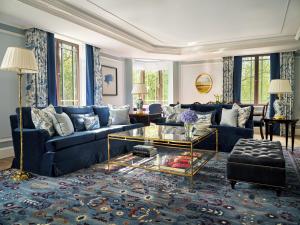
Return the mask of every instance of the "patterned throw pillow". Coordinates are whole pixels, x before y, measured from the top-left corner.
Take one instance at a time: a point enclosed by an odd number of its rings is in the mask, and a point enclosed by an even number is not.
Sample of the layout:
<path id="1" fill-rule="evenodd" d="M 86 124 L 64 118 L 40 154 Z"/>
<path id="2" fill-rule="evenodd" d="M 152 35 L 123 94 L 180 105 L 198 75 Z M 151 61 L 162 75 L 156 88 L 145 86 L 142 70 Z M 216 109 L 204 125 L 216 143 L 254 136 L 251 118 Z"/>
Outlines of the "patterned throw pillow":
<path id="1" fill-rule="evenodd" d="M 71 120 L 67 114 L 66 113 L 58 114 L 54 113 L 56 114 L 53 114 L 53 122 L 55 129 L 60 136 L 65 136 L 70 135 L 74 133 L 74 128 Z"/>
<path id="2" fill-rule="evenodd" d="M 182 109 L 180 104 L 179 104 L 175 106 L 174 107 L 166 105 L 164 106 L 162 106 L 163 114 L 166 119 L 166 122 L 169 123 L 178 123 L 182 122 L 180 116 L 180 114 L 186 109 Z"/>
<path id="3" fill-rule="evenodd" d="M 34 124 L 36 129 L 42 129 L 46 130 L 49 134 L 50 136 L 54 135 L 55 131 L 53 123 L 53 116 L 56 112 L 53 106 L 54 105 L 49 105 L 48 107 L 43 109 L 33 108 L 31 109 L 31 113 L 33 124 Z"/>
<path id="4" fill-rule="evenodd" d="M 196 123 L 194 125 L 195 128 L 198 129 L 207 128 L 211 126 L 212 124 L 212 113 L 209 113 L 197 112 L 198 119 Z"/>
<path id="5" fill-rule="evenodd" d="M 235 103 L 234 103 L 232 107 L 232 109 L 237 109 L 238 111 L 238 127 L 246 128 L 245 127 L 245 125 L 250 116 L 251 112 L 251 106 L 245 107 L 241 107 Z"/>
<path id="6" fill-rule="evenodd" d="M 92 130 L 99 129 L 100 127 L 99 117 L 96 114 L 95 116 L 91 116 L 87 117 L 84 118 L 84 122 L 86 130 Z"/>

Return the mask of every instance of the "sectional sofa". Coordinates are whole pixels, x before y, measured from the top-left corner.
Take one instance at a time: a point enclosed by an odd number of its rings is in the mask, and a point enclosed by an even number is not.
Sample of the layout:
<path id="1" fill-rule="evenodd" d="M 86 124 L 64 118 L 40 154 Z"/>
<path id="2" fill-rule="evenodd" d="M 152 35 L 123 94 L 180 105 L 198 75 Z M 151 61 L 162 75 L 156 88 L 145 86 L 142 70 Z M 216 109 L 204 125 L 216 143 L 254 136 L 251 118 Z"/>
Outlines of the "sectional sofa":
<path id="1" fill-rule="evenodd" d="M 107 160 L 107 134 L 118 132 L 145 126 L 142 124 L 114 125 L 108 126 L 109 116 L 109 107 L 100 107 L 88 106 L 86 107 L 55 107 L 56 112 L 60 113 L 64 112 L 70 116 L 76 114 L 94 114 L 99 116 L 101 128 L 96 130 L 75 132 L 73 135 L 63 137 L 59 136 L 54 136 L 50 137 L 47 131 L 40 129 L 35 129 L 31 116 L 31 107 L 22 107 L 23 119 L 23 126 L 24 166 L 25 171 L 47 176 L 58 176 L 72 172 L 92 165 L 93 164 Z M 16 111 L 16 115 L 11 115 L 10 119 L 13 142 L 15 154 L 15 158 L 12 165 L 13 168 L 19 168 L 20 156 L 20 133 L 18 125 L 18 116 L 19 110 L 17 107 Z M 122 153 L 127 150 L 121 144 L 112 148 L 111 156 L 114 156 Z"/>
<path id="2" fill-rule="evenodd" d="M 222 114 L 222 108 L 231 109 L 233 104 L 205 104 L 196 103 L 192 104 L 181 104 L 181 108 L 194 110 L 197 112 L 213 112 L 213 122 L 211 127 L 218 129 L 219 135 L 219 150 L 225 152 L 231 152 L 234 146 L 240 138 L 253 138 L 253 111 L 254 109 L 252 105 L 239 105 L 242 107 L 251 106 L 251 111 L 250 116 L 245 125 L 245 128 L 237 127 L 224 126 L 220 125 Z M 204 149 L 211 149 L 211 150 L 215 149 L 215 136 L 213 135 L 207 139 L 196 146 L 197 148 Z M 165 118 L 161 118 L 163 119 L 157 120 L 156 124 L 161 125 L 169 125 L 182 126 L 184 123 L 169 123 L 165 122 Z M 174 107 L 174 104 L 170 105 Z"/>

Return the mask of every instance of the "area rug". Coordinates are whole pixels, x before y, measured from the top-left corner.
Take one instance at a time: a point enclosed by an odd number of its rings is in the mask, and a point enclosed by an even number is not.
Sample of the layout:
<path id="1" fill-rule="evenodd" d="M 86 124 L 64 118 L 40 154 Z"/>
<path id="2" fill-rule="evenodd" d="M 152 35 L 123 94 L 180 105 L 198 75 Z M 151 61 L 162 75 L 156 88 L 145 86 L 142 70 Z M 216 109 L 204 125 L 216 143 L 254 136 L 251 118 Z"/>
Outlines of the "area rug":
<path id="1" fill-rule="evenodd" d="M 126 225 L 164 224 L 181 225 L 240 224 L 267 224 L 295 225 L 300 223 L 300 184 L 295 162 L 292 155 L 284 150 L 287 172 L 287 189 L 282 193 L 281 197 L 277 197 L 274 190 L 245 183 L 237 183 L 236 189 L 232 190 L 226 178 L 226 160 L 228 155 L 220 152 L 217 157 L 210 161 L 195 178 L 193 189 L 190 185 L 190 181 L 187 178 L 135 169 L 117 169 L 107 174 L 102 163 L 59 178 L 36 176 L 30 180 L 22 183 L 14 183 L 9 180 L 9 176 L 15 171 L 7 170 L 0 173 L 0 224 L 66 224 L 89 225 L 93 224 Z"/>

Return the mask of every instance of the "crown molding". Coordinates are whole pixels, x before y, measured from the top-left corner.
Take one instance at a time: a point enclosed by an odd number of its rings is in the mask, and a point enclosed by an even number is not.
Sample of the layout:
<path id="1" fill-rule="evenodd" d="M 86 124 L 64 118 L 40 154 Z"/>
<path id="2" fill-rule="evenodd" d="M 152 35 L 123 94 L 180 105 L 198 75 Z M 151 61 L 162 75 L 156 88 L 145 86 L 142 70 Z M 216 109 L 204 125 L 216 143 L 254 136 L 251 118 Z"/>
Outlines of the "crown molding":
<path id="1" fill-rule="evenodd" d="M 181 46 L 165 46 L 153 44 L 153 42 L 157 43 L 158 39 L 148 34 L 144 32 L 148 36 L 147 40 L 126 31 L 109 22 L 100 16 L 96 16 L 71 5 L 61 0 L 17 0 L 30 6 L 41 10 L 55 16 L 59 17 L 76 24 L 124 43 L 141 50 L 150 53 L 176 55 L 185 55 L 204 52 L 219 54 L 228 51 L 242 49 L 247 49 L 263 47 L 282 46 L 282 50 L 285 50 L 285 45 L 290 47 L 291 45 L 296 49 L 300 49 L 300 43 L 295 41 L 295 35 L 277 35 L 258 37 L 249 37 L 248 40 L 232 40 L 207 43 L 196 43 L 196 45 L 183 47 Z M 153 41 L 151 42 L 151 37 Z"/>

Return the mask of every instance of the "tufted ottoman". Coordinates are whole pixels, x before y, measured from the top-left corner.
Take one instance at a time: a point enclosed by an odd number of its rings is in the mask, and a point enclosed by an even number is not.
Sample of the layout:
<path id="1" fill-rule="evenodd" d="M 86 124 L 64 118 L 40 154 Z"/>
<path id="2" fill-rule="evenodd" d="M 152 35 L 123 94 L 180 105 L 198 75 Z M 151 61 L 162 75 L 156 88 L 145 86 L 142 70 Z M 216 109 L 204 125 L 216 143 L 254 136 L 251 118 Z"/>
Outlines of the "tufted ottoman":
<path id="1" fill-rule="evenodd" d="M 278 195 L 280 195 L 281 189 L 285 187 L 285 161 L 282 150 L 281 143 L 279 142 L 274 142 L 266 140 L 243 139 L 239 139 L 228 158 L 227 165 L 227 177 L 230 182 L 233 189 L 237 181 L 242 181 L 275 187 Z"/>

